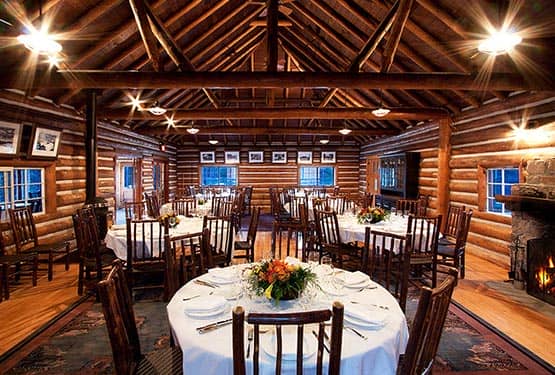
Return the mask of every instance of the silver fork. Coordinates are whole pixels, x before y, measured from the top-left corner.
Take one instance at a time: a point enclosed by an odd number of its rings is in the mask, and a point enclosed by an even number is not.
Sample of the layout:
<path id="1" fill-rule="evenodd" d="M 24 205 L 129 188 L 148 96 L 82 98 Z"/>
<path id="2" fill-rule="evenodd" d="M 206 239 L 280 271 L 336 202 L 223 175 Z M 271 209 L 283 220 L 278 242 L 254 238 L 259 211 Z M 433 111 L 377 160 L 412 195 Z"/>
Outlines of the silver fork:
<path id="1" fill-rule="evenodd" d="M 248 358 L 250 357 L 250 353 L 251 343 L 253 341 L 254 335 L 254 331 L 253 327 L 248 327 L 248 331 L 247 336 L 248 341 L 246 357 Z"/>

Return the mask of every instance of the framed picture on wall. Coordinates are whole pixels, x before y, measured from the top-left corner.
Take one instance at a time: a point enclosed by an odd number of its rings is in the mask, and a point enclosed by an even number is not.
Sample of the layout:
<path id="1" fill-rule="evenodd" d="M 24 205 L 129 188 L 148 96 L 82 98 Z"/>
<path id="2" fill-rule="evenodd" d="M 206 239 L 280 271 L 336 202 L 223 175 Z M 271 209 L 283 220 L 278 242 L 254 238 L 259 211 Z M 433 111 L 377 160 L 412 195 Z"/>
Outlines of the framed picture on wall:
<path id="1" fill-rule="evenodd" d="M 311 164 L 312 162 L 312 152 L 310 151 L 299 151 L 298 154 L 298 158 L 297 162 L 300 164 Z"/>
<path id="2" fill-rule="evenodd" d="M 287 163 L 287 152 L 285 151 L 273 151 L 272 154 L 272 163 Z"/>
<path id="3" fill-rule="evenodd" d="M 335 163 L 336 161 L 336 152 L 334 151 L 324 151 L 322 152 L 321 153 L 321 163 Z"/>
<path id="4" fill-rule="evenodd" d="M 21 135 L 22 125 L 20 124 L 0 121 L 0 155 L 13 155 L 17 154 Z"/>
<path id="5" fill-rule="evenodd" d="M 200 163 L 215 163 L 215 152 L 213 151 L 209 151 L 211 152 L 200 152 Z"/>
<path id="6" fill-rule="evenodd" d="M 249 151 L 249 163 L 263 163 L 264 161 L 264 155 L 263 151 Z"/>
<path id="7" fill-rule="evenodd" d="M 59 145 L 61 137 L 61 132 L 56 130 L 38 127 L 36 127 L 34 132 L 33 141 L 31 145 L 30 156 L 35 157 L 56 157 L 58 152 Z"/>
<path id="8" fill-rule="evenodd" d="M 226 151 L 225 154 L 225 163 L 228 164 L 238 164 L 240 161 L 240 155 L 239 151 Z"/>

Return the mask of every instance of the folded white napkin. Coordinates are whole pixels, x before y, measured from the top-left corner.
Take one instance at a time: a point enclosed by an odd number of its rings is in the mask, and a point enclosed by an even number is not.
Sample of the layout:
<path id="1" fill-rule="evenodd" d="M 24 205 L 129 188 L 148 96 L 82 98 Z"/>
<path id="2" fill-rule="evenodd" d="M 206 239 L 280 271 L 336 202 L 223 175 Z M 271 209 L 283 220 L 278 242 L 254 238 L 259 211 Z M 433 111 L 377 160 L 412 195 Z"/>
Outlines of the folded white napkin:
<path id="1" fill-rule="evenodd" d="M 345 272 L 344 275 L 344 281 L 345 285 L 350 286 L 354 286 L 367 283 L 369 280 L 369 276 L 360 271 L 356 271 L 354 272 Z"/>
<path id="2" fill-rule="evenodd" d="M 320 277 L 327 276 L 331 275 L 333 272 L 333 268 L 326 264 L 321 264 L 317 266 L 314 271 L 316 274 L 316 275 Z"/>
<path id="3" fill-rule="evenodd" d="M 348 317 L 354 318 L 354 319 L 363 323 L 374 325 L 381 325 L 385 324 L 388 312 L 387 310 L 381 309 L 375 307 L 362 304 L 346 303 L 345 305 L 344 314 Z"/>
<path id="4" fill-rule="evenodd" d="M 185 311 L 191 313 L 207 313 L 217 311 L 224 308 L 226 304 L 226 299 L 222 296 L 215 295 L 211 296 L 206 296 L 193 299 L 185 302 Z"/>
<path id="5" fill-rule="evenodd" d="M 289 256 L 288 255 L 285 259 L 285 262 L 289 264 L 294 265 L 301 263 L 301 261 L 297 258 Z"/>

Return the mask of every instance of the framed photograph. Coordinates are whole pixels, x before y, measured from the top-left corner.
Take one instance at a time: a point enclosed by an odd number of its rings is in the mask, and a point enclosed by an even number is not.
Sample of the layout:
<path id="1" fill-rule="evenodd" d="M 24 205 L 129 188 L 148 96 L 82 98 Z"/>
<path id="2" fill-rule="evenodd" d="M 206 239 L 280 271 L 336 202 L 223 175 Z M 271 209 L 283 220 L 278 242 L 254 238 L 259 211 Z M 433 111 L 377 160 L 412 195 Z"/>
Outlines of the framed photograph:
<path id="1" fill-rule="evenodd" d="M 263 163 L 264 161 L 264 155 L 263 151 L 249 151 L 249 163 Z"/>
<path id="2" fill-rule="evenodd" d="M 312 162 L 312 152 L 310 151 L 304 152 L 306 151 L 299 151 L 298 154 L 298 161 L 296 161 L 300 164 L 311 164 Z"/>
<path id="3" fill-rule="evenodd" d="M 285 151 L 273 151 L 272 154 L 272 163 L 287 163 L 287 152 Z"/>
<path id="4" fill-rule="evenodd" d="M 225 154 L 225 163 L 228 164 L 238 164 L 240 161 L 240 152 L 238 151 L 226 151 Z"/>
<path id="5" fill-rule="evenodd" d="M 200 163 L 215 163 L 215 152 L 213 151 L 209 151 L 211 152 L 200 152 Z"/>
<path id="6" fill-rule="evenodd" d="M 321 163 L 335 163 L 336 161 L 336 152 L 334 151 L 322 151 L 321 154 Z"/>
<path id="7" fill-rule="evenodd" d="M 11 155 L 16 155 L 18 151 L 19 144 L 21 136 L 22 124 L 3 122 L 5 121 L 0 121 L 0 154 Z"/>
<path id="8" fill-rule="evenodd" d="M 32 144 L 30 154 L 30 156 L 37 157 L 56 157 L 58 152 L 59 145 L 61 137 L 61 132 L 56 130 L 49 129 L 38 127 L 36 127 L 35 130 Z"/>

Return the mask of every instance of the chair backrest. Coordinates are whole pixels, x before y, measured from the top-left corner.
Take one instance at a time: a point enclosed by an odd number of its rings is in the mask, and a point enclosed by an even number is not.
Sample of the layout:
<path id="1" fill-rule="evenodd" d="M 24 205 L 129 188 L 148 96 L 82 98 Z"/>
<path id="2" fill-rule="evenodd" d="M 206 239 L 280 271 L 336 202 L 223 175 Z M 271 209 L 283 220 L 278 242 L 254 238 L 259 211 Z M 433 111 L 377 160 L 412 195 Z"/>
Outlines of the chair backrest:
<path id="1" fill-rule="evenodd" d="M 164 241 L 164 236 L 168 231 L 167 223 L 161 222 L 157 219 L 150 218 L 146 219 L 139 219 L 135 220 L 128 218 L 126 219 L 127 239 L 127 270 L 132 269 L 134 263 L 148 262 L 153 261 L 159 261 L 163 259 Z"/>
<path id="2" fill-rule="evenodd" d="M 251 218 L 247 235 L 247 240 L 250 245 L 254 251 L 254 247 L 256 239 L 259 220 L 260 214 L 260 207 L 253 207 L 252 212 Z"/>
<path id="3" fill-rule="evenodd" d="M 143 218 L 146 212 L 145 207 L 145 202 L 141 201 L 139 202 L 134 201 L 130 202 L 125 202 L 124 205 L 126 218 L 136 219 L 140 219 Z"/>
<path id="4" fill-rule="evenodd" d="M 93 259 L 98 262 L 100 262 L 100 256 L 98 236 L 95 235 L 96 219 L 92 216 L 86 214 L 82 215 L 75 213 L 72 216 L 76 241 L 79 257 L 83 259 Z"/>
<path id="5" fill-rule="evenodd" d="M 292 196 L 290 199 L 289 206 L 288 206 L 291 219 L 298 220 L 300 220 L 301 214 L 301 209 L 306 210 L 308 209 L 308 205 L 307 198 L 304 196 Z"/>
<path id="6" fill-rule="evenodd" d="M 429 195 L 424 194 L 420 194 L 418 195 L 419 205 L 417 215 L 424 216 L 426 216 L 429 203 Z"/>
<path id="7" fill-rule="evenodd" d="M 204 216 L 203 224 L 203 228 L 208 228 L 210 231 L 210 248 L 215 265 L 223 263 L 226 265 L 230 265 L 233 248 L 233 243 L 234 229 L 233 222 L 229 216 Z"/>
<path id="8" fill-rule="evenodd" d="M 374 207 L 376 203 L 374 194 L 368 192 L 364 192 L 361 196 L 359 201 L 359 205 L 362 207 Z"/>
<path id="9" fill-rule="evenodd" d="M 315 219 L 317 232 L 319 241 L 321 246 L 337 246 L 341 244 L 340 232 L 339 231 L 339 226 L 336 212 L 332 210 L 315 210 Z"/>
<path id="10" fill-rule="evenodd" d="M 16 248 L 16 252 L 19 253 L 30 246 L 38 246 L 38 239 L 34 219 L 32 214 L 32 210 L 30 206 L 19 208 L 9 208 L 8 211 L 10 218 L 10 222 Z"/>
<path id="11" fill-rule="evenodd" d="M 98 291 L 103 310 L 112 349 L 115 372 L 118 374 L 133 374 L 141 357 L 141 352 L 140 345 L 131 298 L 122 264 L 120 260 L 115 260 L 111 271 L 107 274 L 106 278 L 98 283 Z"/>
<path id="12" fill-rule="evenodd" d="M 230 216 L 233 206 L 233 200 L 231 196 L 214 196 L 211 201 L 211 209 L 210 214 L 213 216 Z"/>
<path id="13" fill-rule="evenodd" d="M 410 214 L 407 227 L 407 234 L 412 232 L 412 249 L 411 256 L 436 256 L 439 236 L 439 231 L 442 220 L 442 215 L 438 215 L 434 217 L 424 216 L 417 216 Z"/>
<path id="14" fill-rule="evenodd" d="M 329 196 L 327 199 L 327 205 L 330 209 L 334 210 L 337 214 L 341 215 L 344 213 L 345 209 L 345 197 L 341 195 L 332 195 L 334 196 Z"/>
<path id="15" fill-rule="evenodd" d="M 165 235 L 165 250 L 164 255 L 166 271 L 165 274 L 165 292 L 168 299 L 172 297 L 179 288 L 191 279 L 207 272 L 209 268 L 213 268 L 213 263 L 210 248 L 210 229 L 204 228 L 202 232 L 192 233 L 175 236 Z"/>
<path id="16" fill-rule="evenodd" d="M 456 284 L 458 270 L 451 268 L 448 272 L 446 279 L 436 288 L 422 287 L 421 292 L 416 313 L 411 330 L 405 354 L 400 362 L 398 374 L 411 375 L 430 373 L 431 369 L 437 350 L 446 318 L 453 291 Z"/>
<path id="17" fill-rule="evenodd" d="M 419 210 L 421 202 L 420 200 L 416 199 L 417 200 L 407 199 L 400 199 L 396 201 L 396 208 L 397 214 L 403 215 L 402 216 L 411 214 L 415 215 L 419 215 Z"/>
<path id="18" fill-rule="evenodd" d="M 303 354 L 303 337 L 306 332 L 307 335 L 316 334 L 318 342 L 316 360 L 316 374 L 321 375 L 323 371 L 323 358 L 325 331 L 325 322 L 332 318 L 329 352 L 328 374 L 339 374 L 341 357 L 343 317 L 344 307 L 340 302 L 334 302 L 331 310 L 320 310 L 295 313 L 249 313 L 246 319 L 243 307 L 237 306 L 233 311 L 233 347 L 234 375 L 246 374 L 244 335 L 244 321 L 254 326 L 253 370 L 255 374 L 259 374 L 260 332 L 260 325 L 275 325 L 276 345 L 275 374 L 281 374 L 283 347 L 284 343 L 282 332 L 284 326 L 296 326 L 296 341 L 297 345 L 296 358 L 297 374 L 302 374 L 304 361 Z M 318 324 L 318 330 L 305 332 L 308 324 Z"/>
<path id="19" fill-rule="evenodd" d="M 244 202 L 243 209 L 246 214 L 250 213 L 251 209 L 251 202 L 252 198 L 253 188 L 252 186 L 246 186 L 243 188 L 244 196 Z"/>
<path id="20" fill-rule="evenodd" d="M 455 244 L 455 248 L 459 251 L 464 250 L 466 245 L 467 240 L 470 227 L 470 223 L 473 215 L 473 210 L 471 209 L 464 212 L 461 216 L 459 227 L 456 237 Z"/>
<path id="21" fill-rule="evenodd" d="M 146 204 L 147 210 L 147 214 L 152 218 L 156 218 L 160 216 L 160 203 L 157 195 L 156 192 L 152 192 L 150 195 L 146 192 L 143 192 L 143 196 Z"/>
<path id="22" fill-rule="evenodd" d="M 189 197 L 175 199 L 171 202 L 172 210 L 176 215 L 193 216 L 196 211 L 197 203 L 196 199 L 193 195 Z"/>
<path id="23" fill-rule="evenodd" d="M 465 211 L 465 206 L 458 206 L 449 204 L 448 208 L 447 215 L 443 225 L 442 232 L 443 236 L 448 237 L 455 239 L 459 230 L 460 230 L 460 226 L 462 221 L 462 216 Z"/>

